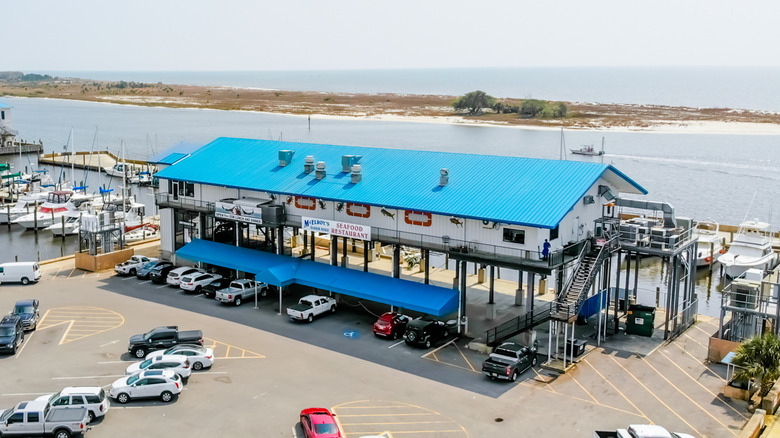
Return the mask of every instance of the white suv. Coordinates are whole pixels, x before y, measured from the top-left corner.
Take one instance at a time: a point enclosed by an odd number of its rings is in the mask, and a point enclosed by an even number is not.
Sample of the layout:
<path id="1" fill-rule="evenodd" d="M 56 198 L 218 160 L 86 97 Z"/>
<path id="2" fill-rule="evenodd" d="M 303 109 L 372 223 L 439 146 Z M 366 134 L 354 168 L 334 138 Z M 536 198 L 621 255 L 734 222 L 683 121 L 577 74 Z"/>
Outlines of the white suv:
<path id="1" fill-rule="evenodd" d="M 98 417 L 104 416 L 110 407 L 110 403 L 104 391 L 101 387 L 66 387 L 58 393 L 50 394 L 38 397 L 36 401 L 47 400 L 52 407 L 66 406 L 64 407 L 79 407 L 83 406 L 87 408 L 89 412 L 90 423 Z"/>
<path id="2" fill-rule="evenodd" d="M 173 286 L 179 286 L 181 282 L 182 277 L 188 274 L 203 273 L 206 272 L 198 268 L 190 267 L 186 266 L 174 269 L 169 272 L 166 278 L 166 284 Z"/>
<path id="3" fill-rule="evenodd" d="M 174 396 L 180 393 L 182 389 L 182 383 L 180 378 L 174 371 L 168 370 L 153 370 L 149 371 L 145 371 L 126 377 L 121 378 L 111 384 L 111 388 L 109 392 L 109 396 L 116 399 L 119 403 L 124 404 L 132 399 L 139 398 L 153 398 L 158 397 L 164 402 L 170 402 Z"/>
<path id="4" fill-rule="evenodd" d="M 222 276 L 218 274 L 206 273 L 192 273 L 181 277 L 180 288 L 186 291 L 190 291 L 201 292 L 202 287 L 210 283 L 211 281 L 220 279 Z"/>
<path id="5" fill-rule="evenodd" d="M 186 356 L 173 354 L 174 355 L 165 355 L 153 357 L 140 362 L 133 363 L 126 368 L 126 375 L 136 374 L 141 371 L 150 370 L 171 370 L 184 380 L 188 379 L 191 374 L 190 362 Z"/>

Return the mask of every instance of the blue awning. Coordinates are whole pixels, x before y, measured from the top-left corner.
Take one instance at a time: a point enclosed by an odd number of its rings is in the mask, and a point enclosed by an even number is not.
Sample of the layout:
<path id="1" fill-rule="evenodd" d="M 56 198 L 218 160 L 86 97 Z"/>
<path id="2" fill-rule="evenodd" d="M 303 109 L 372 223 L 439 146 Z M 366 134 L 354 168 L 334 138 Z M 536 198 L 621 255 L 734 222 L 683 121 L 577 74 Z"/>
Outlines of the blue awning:
<path id="1" fill-rule="evenodd" d="M 258 281 L 279 286 L 286 286 L 293 283 L 387 304 L 436 316 L 445 316 L 457 310 L 458 302 L 458 292 L 452 289 L 439 287 L 346 268 L 223 244 L 199 239 L 195 239 L 177 251 L 177 256 L 210 264 L 254 274 Z"/>

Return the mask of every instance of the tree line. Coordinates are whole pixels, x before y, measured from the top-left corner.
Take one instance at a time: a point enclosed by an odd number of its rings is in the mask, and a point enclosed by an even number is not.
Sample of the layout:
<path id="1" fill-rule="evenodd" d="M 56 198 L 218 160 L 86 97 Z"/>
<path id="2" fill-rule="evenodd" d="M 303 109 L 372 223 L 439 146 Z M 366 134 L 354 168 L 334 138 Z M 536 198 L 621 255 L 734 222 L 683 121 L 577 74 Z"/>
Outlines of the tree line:
<path id="1" fill-rule="evenodd" d="M 565 103 L 561 102 L 548 101 L 535 99 L 525 99 L 518 105 L 500 101 L 481 90 L 477 90 L 468 93 L 458 98 L 452 103 L 452 107 L 457 111 L 466 111 L 470 115 L 480 115 L 486 110 L 493 111 L 498 114 L 515 113 L 524 118 L 562 118 L 566 116 L 567 111 L 567 107 Z"/>

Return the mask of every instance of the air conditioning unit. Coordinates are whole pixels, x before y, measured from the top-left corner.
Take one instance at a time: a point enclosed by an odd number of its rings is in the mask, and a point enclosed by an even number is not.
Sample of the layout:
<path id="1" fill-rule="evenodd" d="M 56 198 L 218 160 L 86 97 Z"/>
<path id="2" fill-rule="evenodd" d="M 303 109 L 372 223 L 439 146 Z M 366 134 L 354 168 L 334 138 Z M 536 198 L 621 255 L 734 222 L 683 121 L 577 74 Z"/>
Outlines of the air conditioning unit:
<path id="1" fill-rule="evenodd" d="M 584 206 L 585 205 L 587 205 L 595 203 L 594 198 L 592 195 L 587 195 L 583 197 Z"/>
<path id="2" fill-rule="evenodd" d="M 483 220 L 482 221 L 482 227 L 486 229 L 493 229 L 497 228 L 498 223 L 493 221 Z"/>

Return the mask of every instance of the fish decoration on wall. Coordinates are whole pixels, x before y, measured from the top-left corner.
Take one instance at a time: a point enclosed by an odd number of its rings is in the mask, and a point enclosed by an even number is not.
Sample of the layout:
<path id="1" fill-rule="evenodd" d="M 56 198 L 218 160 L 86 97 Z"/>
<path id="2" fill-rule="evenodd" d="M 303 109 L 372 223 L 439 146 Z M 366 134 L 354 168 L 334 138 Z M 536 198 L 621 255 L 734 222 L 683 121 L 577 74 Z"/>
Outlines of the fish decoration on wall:
<path id="1" fill-rule="evenodd" d="M 321 209 L 326 209 L 326 205 L 323 200 L 319 200 L 317 201 Z"/>
<path id="2" fill-rule="evenodd" d="M 286 201 L 286 202 L 288 205 L 292 204 L 293 200 L 293 196 L 287 196 Z"/>
<path id="3" fill-rule="evenodd" d="M 463 226 L 463 222 L 457 218 L 453 217 L 451 217 L 450 220 L 450 222 L 456 225 L 456 227 L 461 227 Z"/>
<path id="4" fill-rule="evenodd" d="M 384 216 L 389 217 L 392 219 L 395 219 L 395 214 L 391 212 L 384 208 L 383 207 L 380 211 Z"/>
<path id="5" fill-rule="evenodd" d="M 344 207 L 344 203 L 342 202 L 338 202 L 336 206 L 336 211 L 340 212 L 342 211 Z"/>

